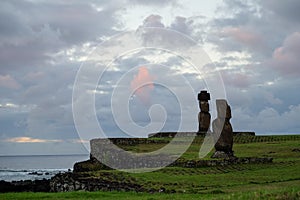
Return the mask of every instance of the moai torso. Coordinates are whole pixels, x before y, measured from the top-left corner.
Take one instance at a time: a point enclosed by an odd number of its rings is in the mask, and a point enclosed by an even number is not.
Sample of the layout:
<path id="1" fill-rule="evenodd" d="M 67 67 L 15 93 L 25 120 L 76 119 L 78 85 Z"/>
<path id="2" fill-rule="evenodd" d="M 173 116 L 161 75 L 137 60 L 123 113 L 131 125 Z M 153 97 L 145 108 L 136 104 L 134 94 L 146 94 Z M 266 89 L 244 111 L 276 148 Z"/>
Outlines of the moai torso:
<path id="1" fill-rule="evenodd" d="M 199 103 L 200 111 L 198 115 L 198 119 L 199 125 L 198 132 L 206 132 L 208 131 L 210 126 L 211 116 L 209 112 L 209 105 L 208 101 L 210 100 L 210 94 L 205 91 L 201 91 L 198 95 L 198 99 Z"/>

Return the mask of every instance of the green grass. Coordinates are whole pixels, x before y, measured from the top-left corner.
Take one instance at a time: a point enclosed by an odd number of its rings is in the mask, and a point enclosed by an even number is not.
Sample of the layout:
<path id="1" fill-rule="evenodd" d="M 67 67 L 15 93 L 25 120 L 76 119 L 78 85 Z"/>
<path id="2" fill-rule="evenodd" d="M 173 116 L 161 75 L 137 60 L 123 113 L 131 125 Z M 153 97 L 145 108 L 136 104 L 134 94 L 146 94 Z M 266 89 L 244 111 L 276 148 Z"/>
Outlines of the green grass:
<path id="1" fill-rule="evenodd" d="M 14 193 L 0 194 L 0 199 L 115 199 L 201 199 L 300 199 L 300 134 L 293 136 L 238 136 L 234 138 L 234 147 L 235 155 L 239 157 L 274 157 L 273 163 L 265 164 L 244 164 L 225 166 L 206 167 L 194 168 L 167 167 L 160 170 L 148 173 L 140 173 L 134 174 L 112 170 L 103 170 L 86 172 L 81 174 L 84 178 L 91 177 L 117 181 L 121 183 L 135 183 L 150 190 L 146 193 L 126 192 L 80 192 L 58 193 Z M 203 138 L 197 137 L 189 149 L 182 157 L 186 159 L 199 159 L 198 154 Z M 145 152 L 157 149 L 166 144 L 168 142 L 164 141 L 160 144 L 142 144 L 130 146 L 124 146 L 125 149 L 140 152 Z M 150 194 L 151 191 L 158 191 L 163 188 L 166 193 L 160 193 Z M 204 159 L 209 159 L 212 152 Z"/>
<path id="2" fill-rule="evenodd" d="M 11 200 L 26 199 L 30 200 L 39 199 L 54 199 L 58 200 L 87 199 L 97 199 L 106 200 L 110 199 L 131 200 L 178 200 L 187 199 L 191 200 L 208 199 L 246 199 L 244 200 L 253 199 L 300 199 L 300 187 L 296 185 L 300 183 L 295 183 L 296 186 L 282 188 L 282 185 L 274 184 L 270 187 L 263 186 L 254 190 L 245 190 L 237 192 L 227 193 L 217 189 L 213 190 L 209 193 L 201 194 L 165 194 L 161 193 L 151 194 L 147 193 L 125 192 L 79 192 L 57 193 L 33 193 L 29 192 L 17 193 L 10 193 L 0 194 L 0 199 L 5 200 Z"/>

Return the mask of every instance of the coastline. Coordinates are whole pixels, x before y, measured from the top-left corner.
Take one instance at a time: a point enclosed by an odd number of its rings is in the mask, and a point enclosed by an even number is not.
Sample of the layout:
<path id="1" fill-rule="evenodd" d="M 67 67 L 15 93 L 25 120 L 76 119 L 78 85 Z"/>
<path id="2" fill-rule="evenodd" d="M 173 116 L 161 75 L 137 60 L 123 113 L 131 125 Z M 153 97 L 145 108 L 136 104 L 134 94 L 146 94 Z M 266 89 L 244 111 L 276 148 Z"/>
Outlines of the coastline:
<path id="1" fill-rule="evenodd" d="M 51 178 L 58 174 L 62 173 L 71 172 L 73 168 L 74 163 L 89 158 L 89 154 L 76 154 L 72 155 L 0 155 L 0 193 L 9 192 L 50 192 L 50 186 L 49 186 Z"/>

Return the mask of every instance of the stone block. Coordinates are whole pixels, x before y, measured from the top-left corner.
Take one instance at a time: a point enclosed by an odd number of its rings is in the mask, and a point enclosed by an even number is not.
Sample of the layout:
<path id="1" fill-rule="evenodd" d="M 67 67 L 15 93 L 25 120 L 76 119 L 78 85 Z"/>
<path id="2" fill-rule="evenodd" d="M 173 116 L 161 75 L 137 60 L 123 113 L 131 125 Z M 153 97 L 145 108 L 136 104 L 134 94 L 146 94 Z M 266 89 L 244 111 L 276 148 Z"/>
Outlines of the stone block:
<path id="1" fill-rule="evenodd" d="M 210 100 L 210 93 L 209 93 L 206 91 L 200 91 L 202 92 L 198 93 L 198 100 L 201 101 L 206 101 Z"/>

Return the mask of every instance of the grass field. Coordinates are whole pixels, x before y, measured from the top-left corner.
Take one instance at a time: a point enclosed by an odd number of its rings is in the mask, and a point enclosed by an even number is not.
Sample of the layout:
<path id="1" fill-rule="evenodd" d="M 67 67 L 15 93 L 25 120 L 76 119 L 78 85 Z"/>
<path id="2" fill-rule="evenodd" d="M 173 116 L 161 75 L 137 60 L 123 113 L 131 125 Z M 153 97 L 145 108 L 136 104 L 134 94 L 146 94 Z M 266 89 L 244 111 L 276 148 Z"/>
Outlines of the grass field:
<path id="1" fill-rule="evenodd" d="M 298 199 L 300 198 L 300 187 L 284 188 L 273 186 L 272 189 L 267 188 L 263 187 L 255 191 L 244 191 L 227 194 L 217 192 L 209 194 L 153 194 L 145 193 L 123 192 L 79 192 L 57 193 L 14 193 L 0 194 L 0 198 L 4 200 L 23 199 L 33 200 L 36 199 L 55 199 L 59 200 L 68 199 L 97 199 L 106 200 L 110 199 L 131 200 L 178 200 L 187 199 L 191 200 L 208 199 L 246 199 L 244 200 L 253 199 L 283 199 L 287 200 Z"/>
<path id="2" fill-rule="evenodd" d="M 169 167 L 154 172 L 134 174 L 111 170 L 106 170 L 83 173 L 88 177 L 100 177 L 104 179 L 112 179 L 124 183 L 129 182 L 136 183 L 146 188 L 151 188 L 156 191 L 165 191 L 162 193 L 158 193 L 114 192 L 98 191 L 100 192 L 79 192 L 57 193 L 12 193 L 0 194 L 0 199 L 85 199 L 156 199 L 300 199 L 300 135 L 293 135 L 289 136 L 236 136 L 234 146 L 235 155 L 239 157 L 274 157 L 273 163 L 265 164 L 242 164 L 236 165 L 193 168 Z M 186 159 L 198 159 L 198 154 L 203 138 L 197 137 L 193 144 L 183 156 Z M 140 145 L 122 147 L 125 149 L 140 152 L 150 151 L 154 149 L 160 148 L 163 144 Z M 208 159 L 212 152 L 205 158 Z"/>

